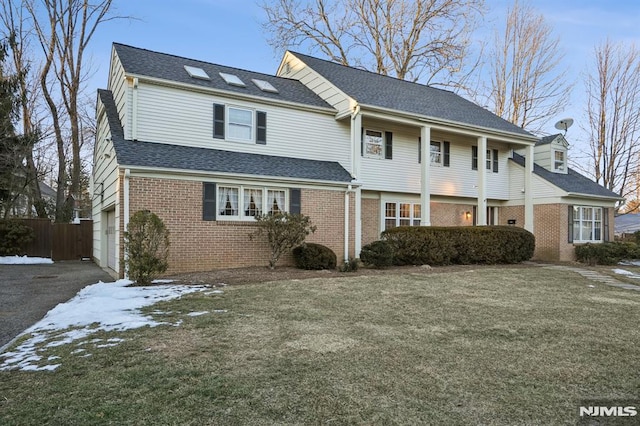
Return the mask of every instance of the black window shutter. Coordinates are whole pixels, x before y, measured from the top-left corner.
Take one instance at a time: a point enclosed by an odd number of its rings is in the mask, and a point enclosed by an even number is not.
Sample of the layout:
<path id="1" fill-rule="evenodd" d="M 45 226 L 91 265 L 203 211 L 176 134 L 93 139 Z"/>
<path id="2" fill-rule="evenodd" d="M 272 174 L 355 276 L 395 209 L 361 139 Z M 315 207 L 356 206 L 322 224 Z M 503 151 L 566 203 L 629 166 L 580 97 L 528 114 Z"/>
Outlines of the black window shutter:
<path id="1" fill-rule="evenodd" d="M 267 141 L 266 140 L 266 125 L 267 121 L 266 116 L 266 112 L 261 111 L 257 111 L 256 114 L 257 127 L 256 136 L 256 143 L 266 145 Z"/>
<path id="2" fill-rule="evenodd" d="M 224 136 L 225 124 L 225 106 L 221 104 L 214 104 L 214 116 L 213 137 L 215 138 L 224 139 L 225 135 Z"/>
<path id="3" fill-rule="evenodd" d="M 602 237 L 605 242 L 609 241 L 609 217 L 608 213 L 609 209 L 608 208 L 604 208 L 602 209 L 603 221 L 603 235 Z"/>
<path id="4" fill-rule="evenodd" d="M 209 182 L 203 182 L 203 220 L 208 221 L 215 221 L 216 217 L 216 184 Z"/>
<path id="5" fill-rule="evenodd" d="M 450 165 L 450 142 L 443 142 L 443 166 L 445 167 L 449 167 Z"/>
<path id="6" fill-rule="evenodd" d="M 498 173 L 498 151 L 499 150 L 495 149 L 491 152 L 493 152 L 493 171 L 494 173 Z"/>
<path id="7" fill-rule="evenodd" d="M 392 159 L 392 141 L 393 137 L 392 136 L 392 132 L 385 132 L 385 159 Z"/>
<path id="8" fill-rule="evenodd" d="M 478 168 L 478 147 L 476 146 L 472 146 L 472 170 L 477 170 Z"/>
<path id="9" fill-rule="evenodd" d="M 421 161 L 421 150 L 422 152 L 421 145 L 421 137 L 418 137 L 418 162 L 420 165 Z"/>
<path id="10" fill-rule="evenodd" d="M 290 188 L 289 207 L 289 212 L 293 214 L 301 214 L 301 189 L 297 188 Z"/>
<path id="11" fill-rule="evenodd" d="M 361 127 L 361 156 L 364 156 L 364 129 L 365 128 Z"/>
<path id="12" fill-rule="evenodd" d="M 568 209 L 568 243 L 573 243 L 574 238 L 573 231 L 573 206 L 569 204 Z"/>

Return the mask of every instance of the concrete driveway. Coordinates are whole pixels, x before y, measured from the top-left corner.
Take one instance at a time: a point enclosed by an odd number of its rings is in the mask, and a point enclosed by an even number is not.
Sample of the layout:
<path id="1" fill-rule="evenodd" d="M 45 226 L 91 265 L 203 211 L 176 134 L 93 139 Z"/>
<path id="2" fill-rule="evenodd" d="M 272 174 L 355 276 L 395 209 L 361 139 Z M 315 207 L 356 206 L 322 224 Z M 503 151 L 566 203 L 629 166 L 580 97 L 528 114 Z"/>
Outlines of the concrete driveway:
<path id="1" fill-rule="evenodd" d="M 57 305 L 70 299 L 81 289 L 87 285 L 100 281 L 111 282 L 115 280 L 108 274 L 91 261 L 60 261 L 53 264 L 33 265 L 0 265 L 0 349 L 23 331 L 37 322 L 51 309 Z"/>

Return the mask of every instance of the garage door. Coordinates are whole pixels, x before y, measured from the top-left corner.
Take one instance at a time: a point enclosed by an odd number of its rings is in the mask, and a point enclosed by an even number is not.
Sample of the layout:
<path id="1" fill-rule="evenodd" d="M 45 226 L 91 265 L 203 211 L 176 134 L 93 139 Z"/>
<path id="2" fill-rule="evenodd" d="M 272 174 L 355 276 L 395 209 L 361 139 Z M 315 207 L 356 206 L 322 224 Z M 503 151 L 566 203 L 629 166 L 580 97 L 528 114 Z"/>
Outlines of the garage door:
<path id="1" fill-rule="evenodd" d="M 115 220 L 115 210 L 107 212 L 107 226 L 106 230 L 107 250 L 108 257 L 107 262 L 107 267 L 115 271 L 116 265 L 116 243 Z"/>

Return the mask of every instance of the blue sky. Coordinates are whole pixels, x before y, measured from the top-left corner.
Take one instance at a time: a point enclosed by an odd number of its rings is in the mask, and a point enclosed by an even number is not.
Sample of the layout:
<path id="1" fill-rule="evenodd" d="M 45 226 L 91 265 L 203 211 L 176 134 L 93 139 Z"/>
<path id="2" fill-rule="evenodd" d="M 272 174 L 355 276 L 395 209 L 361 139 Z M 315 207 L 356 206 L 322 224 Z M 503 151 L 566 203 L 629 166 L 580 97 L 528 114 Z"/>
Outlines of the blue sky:
<path id="1" fill-rule="evenodd" d="M 267 44 L 267 37 L 262 28 L 264 13 L 254 0 L 183 0 L 179 2 L 160 0 L 115 1 L 117 15 L 136 17 L 132 20 L 117 20 L 105 23 L 99 30 L 90 47 L 94 71 L 89 90 L 106 87 L 111 43 L 115 41 L 134 46 L 255 71 L 272 74 L 276 72 L 282 52 L 276 52 Z M 576 125 L 568 133 L 568 138 L 581 139 L 579 128 L 582 119 L 584 99 L 584 90 L 580 84 L 581 74 L 590 63 L 594 46 L 608 38 L 615 41 L 636 42 L 640 47 L 640 2 L 633 0 L 524 0 L 543 14 L 561 40 L 561 47 L 565 52 L 565 66 L 569 69 L 568 77 L 577 82 L 571 97 L 571 104 L 560 118 L 571 117 L 576 118 Z M 488 36 L 501 25 L 508 6 L 512 4 L 512 0 L 486 0 L 489 11 L 480 31 Z"/>

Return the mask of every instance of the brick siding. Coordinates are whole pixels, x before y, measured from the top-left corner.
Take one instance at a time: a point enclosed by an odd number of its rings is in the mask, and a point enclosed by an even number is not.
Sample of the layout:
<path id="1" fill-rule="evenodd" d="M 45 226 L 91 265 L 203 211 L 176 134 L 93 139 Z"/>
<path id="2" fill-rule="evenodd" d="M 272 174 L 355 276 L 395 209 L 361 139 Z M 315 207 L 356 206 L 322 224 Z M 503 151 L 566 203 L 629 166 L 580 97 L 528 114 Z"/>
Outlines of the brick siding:
<path id="1" fill-rule="evenodd" d="M 169 274 L 173 273 L 199 271 L 235 267 L 267 265 L 270 252 L 265 241 L 261 238 L 250 239 L 248 235 L 256 229 L 255 223 L 247 221 L 202 221 L 202 182 L 170 179 L 130 177 L 130 211 L 132 215 L 137 211 L 146 209 L 156 213 L 164 222 L 170 232 Z M 301 212 L 311 217 L 312 222 L 317 228 L 316 232 L 307 237 L 307 241 L 323 244 L 334 250 L 340 264 L 344 251 L 343 235 L 344 231 L 344 191 L 302 189 L 301 194 Z M 293 263 L 290 254 L 282 258 L 277 265 L 289 265 Z M 351 212 L 353 212 L 353 193 L 351 199 Z M 350 239 L 353 244 L 353 223 Z M 123 218 L 120 230 L 124 230 Z"/>

